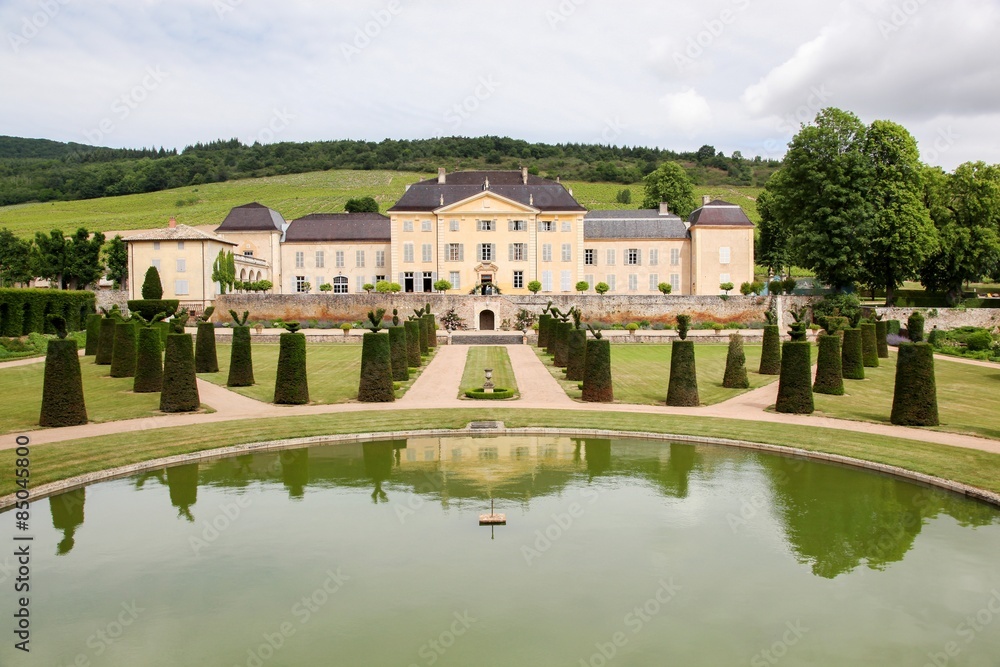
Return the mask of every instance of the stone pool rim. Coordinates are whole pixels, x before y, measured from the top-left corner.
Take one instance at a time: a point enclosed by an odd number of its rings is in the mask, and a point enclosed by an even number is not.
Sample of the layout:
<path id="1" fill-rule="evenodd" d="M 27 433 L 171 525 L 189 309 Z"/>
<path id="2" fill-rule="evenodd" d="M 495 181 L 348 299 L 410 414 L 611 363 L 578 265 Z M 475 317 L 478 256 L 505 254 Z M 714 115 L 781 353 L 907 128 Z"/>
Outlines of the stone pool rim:
<path id="1" fill-rule="evenodd" d="M 535 427 L 507 428 L 501 423 L 494 428 L 485 428 L 472 422 L 462 429 L 424 429 L 325 435 L 254 442 L 158 458 L 80 475 L 31 488 L 30 502 L 98 483 L 127 477 L 150 470 L 262 451 L 276 451 L 313 446 L 406 439 L 420 437 L 450 437 L 461 436 L 494 437 L 536 436 L 648 440 L 691 444 L 701 444 L 755 450 L 787 457 L 815 460 L 883 474 L 928 486 L 939 488 L 1000 508 L 1000 494 L 962 483 L 896 466 L 841 455 L 736 439 L 624 430 Z M 15 493 L 0 498 L 0 512 L 9 508 L 16 502 Z"/>

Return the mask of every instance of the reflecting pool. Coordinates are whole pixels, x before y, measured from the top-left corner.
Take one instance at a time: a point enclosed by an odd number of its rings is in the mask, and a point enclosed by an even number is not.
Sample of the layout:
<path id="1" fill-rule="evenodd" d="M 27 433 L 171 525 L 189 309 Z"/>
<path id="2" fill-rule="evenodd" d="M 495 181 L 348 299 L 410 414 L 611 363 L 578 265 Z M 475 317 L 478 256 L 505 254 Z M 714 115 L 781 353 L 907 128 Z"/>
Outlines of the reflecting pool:
<path id="1" fill-rule="evenodd" d="M 204 461 L 94 485 L 32 504 L 31 653 L 15 651 L 9 629 L 0 650 L 0 665 L 402 665 L 993 665 L 1000 660 L 1000 512 L 990 506 L 890 477 L 833 465 L 739 449 L 665 442 L 563 438 L 467 437 L 333 445 Z M 12 629 L 14 558 L 6 546 L 0 564 L 3 616 Z M 506 526 L 479 526 L 478 516 L 489 511 L 491 498 L 507 519 Z M 14 545 L 14 517 L 9 511 L 0 517 L 0 540 Z"/>

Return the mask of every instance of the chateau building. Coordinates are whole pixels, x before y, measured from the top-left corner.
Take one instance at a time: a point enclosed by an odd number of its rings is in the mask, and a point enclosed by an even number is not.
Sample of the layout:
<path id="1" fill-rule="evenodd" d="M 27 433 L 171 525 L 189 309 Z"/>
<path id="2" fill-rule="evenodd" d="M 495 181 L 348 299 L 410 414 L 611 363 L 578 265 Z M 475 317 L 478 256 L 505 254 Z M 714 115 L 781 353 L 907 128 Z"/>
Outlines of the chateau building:
<path id="1" fill-rule="evenodd" d="M 673 294 L 721 294 L 720 284 L 754 280 L 754 226 L 739 206 L 720 200 L 706 201 L 685 221 L 666 209 L 588 211 L 563 184 L 521 171 L 464 171 L 448 173 L 441 168 L 437 177 L 412 184 L 385 215 L 371 213 L 317 213 L 287 222 L 278 212 L 256 203 L 235 207 L 212 234 L 204 234 L 205 270 L 208 276 L 219 247 L 230 249 L 236 254 L 238 281 L 271 280 L 273 293 L 317 293 L 325 284 L 333 294 L 360 292 L 382 280 L 399 283 L 404 292 L 432 292 L 437 281 L 446 280 L 455 293 L 529 294 L 530 283 L 539 282 L 541 293 L 574 293 L 579 282 L 586 282 L 590 294 L 598 283 L 606 283 L 611 294 L 657 295 L 661 283 L 670 284 Z M 160 235 L 160 253 L 171 230 L 155 230 L 128 237 L 133 276 L 141 275 L 151 262 L 175 261 L 147 247 Z M 190 286 L 172 274 L 163 280 L 166 297 L 210 302 L 219 289 L 209 281 L 195 300 Z M 170 291 L 171 287 L 189 289 L 188 295 Z"/>

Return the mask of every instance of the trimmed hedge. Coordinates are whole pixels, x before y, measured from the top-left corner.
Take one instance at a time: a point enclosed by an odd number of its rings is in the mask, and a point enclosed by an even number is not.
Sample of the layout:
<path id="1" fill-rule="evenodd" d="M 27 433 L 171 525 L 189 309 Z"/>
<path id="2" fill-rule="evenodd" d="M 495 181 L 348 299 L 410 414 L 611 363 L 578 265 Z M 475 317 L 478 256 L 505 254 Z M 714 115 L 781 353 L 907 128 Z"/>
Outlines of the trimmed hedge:
<path id="1" fill-rule="evenodd" d="M 898 350 L 893 401 L 890 419 L 892 424 L 908 426 L 937 426 L 939 422 L 933 352 L 933 347 L 927 343 L 900 343 Z"/>
<path id="2" fill-rule="evenodd" d="M 778 325 L 766 325 L 764 328 L 762 354 L 758 373 L 764 375 L 779 375 L 781 367 L 781 335 Z"/>
<path id="3" fill-rule="evenodd" d="M 555 353 L 557 338 L 557 332 L 561 321 L 553 317 L 552 317 L 547 326 L 547 333 L 545 350 L 547 354 L 554 357 Z"/>
<path id="4" fill-rule="evenodd" d="M 564 368 L 568 366 L 568 340 L 569 332 L 572 326 L 570 323 L 558 321 L 553 323 L 550 335 L 554 342 L 553 350 L 554 354 L 553 364 L 557 367 Z"/>
<path id="5" fill-rule="evenodd" d="M 157 300 L 162 299 L 163 293 L 162 284 L 157 267 L 151 265 L 146 271 L 141 289 L 141 294 L 144 300 Z"/>
<path id="6" fill-rule="evenodd" d="M 862 332 L 860 328 L 848 328 L 843 331 L 842 352 L 842 375 L 843 379 L 861 380 L 865 379 L 865 375 L 863 359 L 863 353 Z"/>
<path id="7" fill-rule="evenodd" d="M 163 380 L 163 367 L 161 355 L 162 347 L 159 332 L 156 328 L 143 326 L 139 328 L 137 360 L 133 389 L 134 393 L 152 393 L 161 391 Z"/>
<path id="8" fill-rule="evenodd" d="M 210 322 L 198 322 L 197 327 L 197 336 L 195 344 L 195 367 L 196 373 L 214 373 L 219 371 L 215 334 L 215 326 Z"/>
<path id="9" fill-rule="evenodd" d="M 194 363 L 194 346 L 191 334 L 172 333 L 168 336 L 165 350 L 163 380 L 160 401 L 160 410 L 167 413 L 196 411 L 201 408 Z"/>
<path id="10" fill-rule="evenodd" d="M 862 359 L 864 367 L 879 367 L 878 356 L 879 358 L 875 324 L 866 322 L 860 324 L 862 343 Z"/>
<path id="11" fill-rule="evenodd" d="M 39 425 L 43 427 L 61 427 L 85 424 L 88 420 L 83 391 L 82 376 L 79 362 L 77 342 L 71 338 L 49 340 L 47 344 Z"/>
<path id="12" fill-rule="evenodd" d="M 279 335 L 280 346 L 273 402 L 277 404 L 305 404 L 309 402 L 309 393 L 307 377 L 306 354 L 306 336 L 301 333 L 286 332 Z"/>
<path id="13" fill-rule="evenodd" d="M 116 323 L 114 333 L 113 353 L 110 371 L 110 376 L 118 378 L 131 377 L 135 375 L 137 352 L 137 339 L 136 326 L 134 322 L 129 321 Z"/>
<path id="14" fill-rule="evenodd" d="M 249 326 L 235 326 L 233 329 L 230 364 L 227 386 L 232 387 L 243 387 L 255 385 L 252 356 L 251 331 Z"/>
<path id="15" fill-rule="evenodd" d="M 750 387 L 748 376 L 745 364 L 745 360 L 746 362 L 742 335 L 735 333 L 730 335 L 730 339 L 727 357 L 727 361 L 723 381 L 723 387 L 728 388 L 746 389 Z"/>
<path id="16" fill-rule="evenodd" d="M 389 335 L 380 333 L 368 332 L 363 335 L 363 340 L 358 400 L 362 402 L 393 402 L 395 398 L 393 383 L 393 369 L 391 363 L 391 345 Z"/>
<path id="17" fill-rule="evenodd" d="M 419 321 L 408 321 L 404 323 L 404 329 L 406 333 L 407 353 L 407 363 L 409 367 L 419 368 L 422 365 L 420 339 L 420 333 L 422 326 Z"/>
<path id="18" fill-rule="evenodd" d="M 100 365 L 110 365 L 113 359 L 113 355 L 115 335 L 115 326 L 117 319 L 108 317 L 102 319 L 100 323 L 98 346 L 95 359 L 95 364 Z"/>
<path id="19" fill-rule="evenodd" d="M 27 288 L 0 288 L 0 335 L 7 337 L 18 337 L 32 333 L 55 333 L 46 317 L 47 313 L 64 317 L 69 331 L 81 331 L 87 315 L 95 311 L 93 292 L 64 290 Z"/>
<path id="20" fill-rule="evenodd" d="M 549 329 L 549 325 L 553 319 L 548 313 L 539 315 L 538 320 L 538 334 L 537 347 L 542 348 L 547 348 L 548 344 Z"/>
<path id="21" fill-rule="evenodd" d="M 582 400 L 586 402 L 613 402 L 613 385 L 611 369 L 611 356 L 610 341 L 602 339 L 598 340 L 588 339 L 586 344 L 585 365 Z"/>
<path id="22" fill-rule="evenodd" d="M 429 354 L 429 335 L 427 321 L 423 316 L 416 321 L 419 327 L 419 348 L 422 356 Z"/>
<path id="23" fill-rule="evenodd" d="M 426 321 L 428 341 L 428 348 L 433 348 L 437 347 L 437 333 L 436 335 L 437 327 L 436 320 L 434 315 L 430 313 L 423 315 L 423 319 Z"/>
<path id="24" fill-rule="evenodd" d="M 901 329 L 901 324 L 899 320 L 886 320 L 887 331 L 887 335 L 900 335 Z"/>
<path id="25" fill-rule="evenodd" d="M 925 340 L 924 333 L 925 318 L 919 311 L 915 311 L 908 317 L 907 324 L 907 335 L 911 342 L 922 342 Z"/>
<path id="26" fill-rule="evenodd" d="M 678 407 L 695 407 L 701 404 L 698 391 L 695 359 L 694 342 L 687 340 L 675 340 L 672 344 L 670 372 L 666 401 L 666 405 Z"/>
<path id="27" fill-rule="evenodd" d="M 142 299 L 140 300 L 131 300 L 127 301 L 127 306 L 130 312 L 137 313 L 142 316 L 145 320 L 149 321 L 156 317 L 159 313 L 164 313 L 168 316 L 175 314 L 179 306 L 179 300 L 175 299 Z"/>
<path id="28" fill-rule="evenodd" d="M 813 392 L 830 395 L 844 395 L 844 386 L 842 372 L 841 343 L 840 334 L 820 334 L 818 338 L 818 360 L 816 377 L 813 387 Z"/>
<path id="29" fill-rule="evenodd" d="M 587 336 L 587 330 L 573 328 L 569 331 L 567 344 L 568 348 L 568 354 L 566 370 L 566 380 L 579 381 L 583 380 L 585 371 Z"/>
<path id="30" fill-rule="evenodd" d="M 96 355 L 99 346 L 101 315 L 96 313 L 92 313 L 87 316 L 86 323 L 86 333 L 85 356 L 91 356 Z"/>
<path id="31" fill-rule="evenodd" d="M 777 400 L 775 406 L 775 410 L 780 413 L 799 414 L 811 414 L 814 410 L 813 395 L 811 385 L 811 344 L 807 341 L 784 341 L 782 347 L 782 358 Z"/>
<path id="32" fill-rule="evenodd" d="M 393 380 L 398 381 L 409 381 L 407 339 L 405 328 L 397 326 L 388 328 L 388 334 L 390 345 L 392 376 Z"/>
<path id="33" fill-rule="evenodd" d="M 161 342 L 161 346 L 165 349 L 167 337 L 171 332 L 171 326 L 170 322 L 160 321 L 154 325 L 157 329 L 160 335 Z"/>
<path id="34" fill-rule="evenodd" d="M 888 358 L 889 355 L 887 339 L 888 333 L 888 324 L 884 321 L 875 321 L 876 333 L 877 356 L 880 358 Z"/>
<path id="35" fill-rule="evenodd" d="M 481 388 L 473 390 L 469 390 L 465 392 L 465 397 L 480 400 L 502 400 L 512 398 L 514 394 L 513 390 L 504 388 L 494 388 L 493 393 L 487 393 Z"/>

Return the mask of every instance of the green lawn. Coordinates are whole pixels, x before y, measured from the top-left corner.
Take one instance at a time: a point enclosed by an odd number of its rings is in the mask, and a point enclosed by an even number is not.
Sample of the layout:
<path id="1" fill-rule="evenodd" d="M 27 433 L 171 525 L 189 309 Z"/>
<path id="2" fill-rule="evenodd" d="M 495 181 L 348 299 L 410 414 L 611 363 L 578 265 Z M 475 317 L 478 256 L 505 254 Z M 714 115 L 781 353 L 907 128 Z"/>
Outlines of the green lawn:
<path id="1" fill-rule="evenodd" d="M 309 343 L 306 354 L 310 401 L 314 403 L 333 404 L 356 400 L 360 378 L 361 354 L 362 345 L 334 343 Z M 273 399 L 279 349 L 278 343 L 256 343 L 252 344 L 255 383 L 253 387 L 231 388 L 234 392 L 268 403 Z M 200 378 L 224 387 L 228 377 L 231 348 L 230 344 L 218 343 L 217 350 L 220 372 L 199 374 Z M 397 398 L 401 397 L 419 374 L 418 370 L 410 368 L 410 381 L 401 384 L 396 393 Z"/>
<path id="2" fill-rule="evenodd" d="M 669 379 L 671 344 L 612 344 L 612 373 L 615 401 L 619 403 L 661 405 L 665 403 Z M 721 386 L 725 369 L 728 345 L 698 344 L 695 348 L 699 393 L 702 404 L 709 405 L 730 399 L 749 390 L 727 389 Z M 745 345 L 746 365 L 752 390 L 778 380 L 776 376 L 763 376 L 755 372 L 760 363 L 761 345 Z M 580 399 L 582 393 L 577 382 L 569 382 L 564 379 L 564 371 L 551 365 L 552 358 L 536 348 L 543 361 L 571 398 Z"/>
<path id="3" fill-rule="evenodd" d="M 89 419 L 95 422 L 103 422 L 144 417 L 158 414 L 159 394 L 132 394 L 133 378 L 109 378 L 110 366 L 98 366 L 94 364 L 94 356 L 80 358 L 86 405 Z M 41 402 L 44 370 L 44 362 L 0 369 L 0 394 L 3 398 L 3 408 L 0 412 L 0 432 L 6 433 L 37 429 Z"/>
<path id="4" fill-rule="evenodd" d="M 484 369 L 493 368 L 493 381 L 496 388 L 511 389 L 517 395 L 518 389 L 508 354 L 505 348 L 498 346 L 470 346 L 460 386 L 459 397 L 463 397 L 466 391 L 482 388 L 485 377 Z"/>

